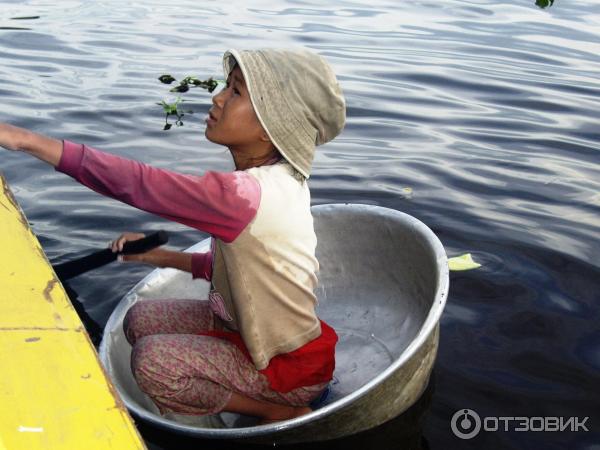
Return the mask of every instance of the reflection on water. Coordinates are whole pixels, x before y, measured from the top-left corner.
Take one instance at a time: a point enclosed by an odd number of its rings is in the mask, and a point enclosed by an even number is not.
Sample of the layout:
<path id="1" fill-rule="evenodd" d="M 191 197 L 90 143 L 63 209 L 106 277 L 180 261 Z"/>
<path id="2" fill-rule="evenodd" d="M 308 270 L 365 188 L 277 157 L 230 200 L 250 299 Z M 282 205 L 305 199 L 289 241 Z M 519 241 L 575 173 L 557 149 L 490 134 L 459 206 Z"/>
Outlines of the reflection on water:
<path id="1" fill-rule="evenodd" d="M 0 12 L 0 120 L 183 172 L 233 169 L 227 151 L 203 139 L 204 118 L 211 104 L 205 91 L 185 93 L 186 107 L 195 111 L 182 126 L 163 132 L 164 111 L 155 105 L 163 95 L 156 77 L 167 72 L 204 78 L 221 76 L 221 55 L 225 49 L 265 46 L 306 46 L 323 54 L 335 68 L 348 101 L 348 122 L 340 138 L 318 150 L 310 183 L 313 203 L 350 202 L 381 205 L 406 212 L 424 221 L 437 233 L 450 256 L 471 252 L 482 268 L 452 275 L 450 295 L 441 324 L 440 347 L 429 398 L 406 417 L 414 427 L 401 425 L 402 417 L 360 437 L 330 444 L 338 447 L 358 442 L 366 448 L 595 448 L 597 433 L 540 433 L 486 432 L 469 441 L 458 440 L 450 430 L 450 418 L 460 408 L 471 408 L 482 416 L 588 416 L 592 431 L 598 432 L 600 365 L 598 332 L 600 172 L 598 164 L 600 93 L 600 4 L 586 1 L 450 0 L 444 2 L 379 0 L 368 4 L 347 0 L 336 2 L 335 7 L 312 1 L 253 2 L 251 8 L 232 3 L 159 2 L 4 0 Z M 173 248 L 186 248 L 205 235 L 98 196 L 21 154 L 1 154 L 0 166 L 51 260 L 58 263 L 85 254 L 126 230 L 167 229 Z M 111 265 L 70 281 L 90 315 L 103 325 L 124 292 L 151 269 L 145 266 Z M 169 448 L 179 437 L 139 424 L 150 448 Z M 195 444 L 182 438 L 181 449 Z"/>

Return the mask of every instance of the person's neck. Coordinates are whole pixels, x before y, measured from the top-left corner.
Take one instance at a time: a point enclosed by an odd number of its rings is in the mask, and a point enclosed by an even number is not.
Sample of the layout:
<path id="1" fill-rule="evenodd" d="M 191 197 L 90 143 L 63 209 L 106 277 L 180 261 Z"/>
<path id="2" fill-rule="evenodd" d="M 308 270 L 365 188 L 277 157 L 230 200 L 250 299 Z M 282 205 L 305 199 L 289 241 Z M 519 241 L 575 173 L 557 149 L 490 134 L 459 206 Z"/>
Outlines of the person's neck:
<path id="1" fill-rule="evenodd" d="M 230 148 L 230 151 L 234 160 L 236 170 L 246 170 L 253 167 L 258 167 L 267 164 L 275 162 L 278 153 L 274 147 L 270 146 L 267 148 L 255 148 L 251 150 L 241 150 Z"/>

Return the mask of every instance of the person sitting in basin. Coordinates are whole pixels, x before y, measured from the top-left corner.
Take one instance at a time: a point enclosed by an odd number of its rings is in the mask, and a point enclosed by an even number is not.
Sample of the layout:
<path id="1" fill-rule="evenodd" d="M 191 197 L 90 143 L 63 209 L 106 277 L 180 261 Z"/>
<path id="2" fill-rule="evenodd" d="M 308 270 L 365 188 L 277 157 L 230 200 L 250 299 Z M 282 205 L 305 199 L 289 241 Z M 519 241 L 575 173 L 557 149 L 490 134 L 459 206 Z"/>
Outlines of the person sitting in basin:
<path id="1" fill-rule="evenodd" d="M 318 262 L 315 256 L 316 242 L 307 183 L 316 146 L 328 142 L 340 133 L 345 123 L 345 101 L 333 71 L 322 57 L 307 50 L 262 49 L 224 52 L 223 63 L 228 86 L 213 97 L 205 132 L 206 139 L 229 147 L 237 170 L 227 173 L 208 171 L 202 176 L 184 175 L 108 154 L 81 144 L 54 139 L 6 124 L 0 124 L 0 146 L 34 155 L 97 192 L 174 221 L 211 233 L 211 252 L 191 254 L 160 249 L 122 259 L 191 271 L 193 277 L 211 281 L 209 300 L 183 299 L 145 300 L 134 304 L 124 317 L 124 331 L 132 347 L 131 369 L 140 388 L 155 402 L 161 414 L 171 413 L 201 415 L 225 411 L 257 416 L 264 423 L 298 417 L 311 411 L 309 403 L 320 395 L 334 375 L 336 332 L 315 313 Z M 128 232 L 111 243 L 114 252 L 122 248 L 124 242 L 142 237 Z"/>

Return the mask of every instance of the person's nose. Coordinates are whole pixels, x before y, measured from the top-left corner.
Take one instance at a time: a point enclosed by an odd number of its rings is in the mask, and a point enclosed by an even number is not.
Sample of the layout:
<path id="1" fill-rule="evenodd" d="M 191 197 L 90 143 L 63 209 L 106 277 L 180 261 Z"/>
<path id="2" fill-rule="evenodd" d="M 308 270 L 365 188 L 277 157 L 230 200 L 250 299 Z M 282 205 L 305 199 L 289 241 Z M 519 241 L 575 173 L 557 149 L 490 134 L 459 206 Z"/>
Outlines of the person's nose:
<path id="1" fill-rule="evenodd" d="M 217 107 L 222 108 L 225 101 L 225 91 L 228 89 L 222 89 L 220 92 L 212 97 L 212 103 L 217 106 Z"/>

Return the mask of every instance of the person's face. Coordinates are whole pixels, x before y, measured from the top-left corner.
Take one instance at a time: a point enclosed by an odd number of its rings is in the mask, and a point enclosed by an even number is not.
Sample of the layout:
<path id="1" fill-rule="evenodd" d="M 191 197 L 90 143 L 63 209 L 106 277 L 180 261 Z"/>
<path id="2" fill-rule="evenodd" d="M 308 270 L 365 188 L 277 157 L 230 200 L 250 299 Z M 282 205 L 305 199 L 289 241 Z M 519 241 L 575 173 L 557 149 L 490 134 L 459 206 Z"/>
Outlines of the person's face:
<path id="1" fill-rule="evenodd" d="M 242 151 L 255 150 L 271 144 L 257 117 L 252 105 L 240 67 L 236 65 L 229 75 L 227 81 L 227 86 L 212 98 L 213 106 L 209 111 L 209 116 L 206 120 L 206 125 L 205 137 L 212 142 L 228 146 L 232 150 Z"/>

